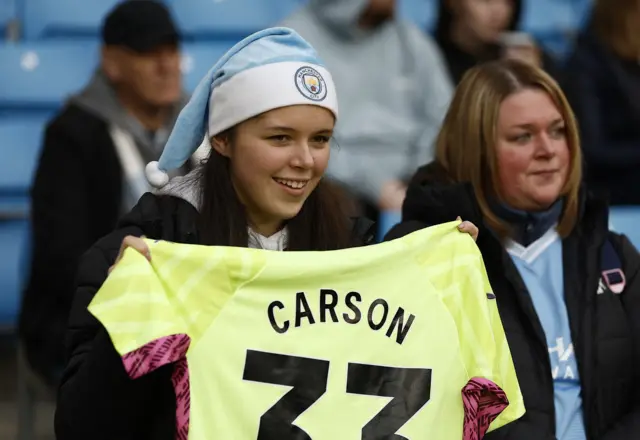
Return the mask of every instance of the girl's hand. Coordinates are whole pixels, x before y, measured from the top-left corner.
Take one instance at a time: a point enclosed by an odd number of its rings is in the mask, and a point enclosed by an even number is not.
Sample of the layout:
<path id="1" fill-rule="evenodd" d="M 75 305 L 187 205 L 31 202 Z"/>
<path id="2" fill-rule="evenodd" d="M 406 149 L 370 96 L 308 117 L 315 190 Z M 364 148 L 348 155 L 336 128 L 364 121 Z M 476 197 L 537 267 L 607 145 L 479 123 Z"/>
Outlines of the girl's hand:
<path id="1" fill-rule="evenodd" d="M 462 222 L 458 227 L 458 228 L 461 232 L 468 233 L 476 242 L 479 233 L 479 229 L 472 223 L 468 221 L 462 221 Z M 459 221 L 463 220 L 458 215 L 457 220 Z"/>
<path id="2" fill-rule="evenodd" d="M 109 268 L 108 273 L 111 273 L 112 271 L 120 261 L 122 258 L 125 250 L 130 247 L 134 249 L 147 258 L 148 261 L 151 261 L 150 251 L 147 245 L 143 239 L 144 237 L 126 236 L 123 240 L 118 255 L 114 264 Z"/>

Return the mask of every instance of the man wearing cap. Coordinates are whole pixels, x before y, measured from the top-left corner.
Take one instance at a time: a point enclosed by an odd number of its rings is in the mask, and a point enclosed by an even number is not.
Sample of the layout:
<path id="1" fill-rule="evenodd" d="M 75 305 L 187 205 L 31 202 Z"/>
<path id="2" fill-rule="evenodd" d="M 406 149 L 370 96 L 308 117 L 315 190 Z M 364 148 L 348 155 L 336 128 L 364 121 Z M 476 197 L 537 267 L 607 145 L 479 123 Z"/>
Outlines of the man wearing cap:
<path id="1" fill-rule="evenodd" d="M 90 245 L 113 229 L 119 217 L 130 209 L 149 188 L 144 176 L 144 164 L 159 158 L 178 114 L 187 99 L 182 90 L 179 47 L 180 35 L 166 7 L 158 2 L 149 0 L 123 1 L 110 12 L 103 23 L 101 63 L 86 87 L 66 102 L 63 109 L 48 125 L 32 193 L 33 244 L 30 277 L 25 293 L 20 322 L 20 333 L 30 365 L 50 383 L 55 383 L 58 369 L 63 365 L 64 332 L 74 290 L 74 278 L 79 257 Z M 175 174 L 183 174 L 187 167 L 182 167 Z"/>

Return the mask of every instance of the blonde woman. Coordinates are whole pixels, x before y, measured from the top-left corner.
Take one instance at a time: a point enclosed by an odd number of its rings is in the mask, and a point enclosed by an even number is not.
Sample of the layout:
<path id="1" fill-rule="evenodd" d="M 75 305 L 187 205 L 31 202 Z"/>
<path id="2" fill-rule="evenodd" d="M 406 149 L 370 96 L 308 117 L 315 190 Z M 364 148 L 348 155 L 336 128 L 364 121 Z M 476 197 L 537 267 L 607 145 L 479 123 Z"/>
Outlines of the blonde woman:
<path id="1" fill-rule="evenodd" d="M 626 238 L 608 231 L 608 205 L 588 193 L 581 184 L 581 154 L 577 125 L 571 109 L 558 85 L 542 70 L 517 61 L 498 61 L 474 67 L 463 77 L 439 135 L 435 161 L 420 169 L 412 180 L 403 208 L 403 221 L 388 233 L 388 239 L 460 216 L 478 225 L 480 231 L 477 242 L 487 267 L 514 360 L 527 411 L 522 419 L 485 437 L 489 439 L 546 440 L 610 440 L 640 438 L 640 401 L 636 398 L 640 384 L 640 285 L 637 279 L 640 263 L 639 254 Z"/>

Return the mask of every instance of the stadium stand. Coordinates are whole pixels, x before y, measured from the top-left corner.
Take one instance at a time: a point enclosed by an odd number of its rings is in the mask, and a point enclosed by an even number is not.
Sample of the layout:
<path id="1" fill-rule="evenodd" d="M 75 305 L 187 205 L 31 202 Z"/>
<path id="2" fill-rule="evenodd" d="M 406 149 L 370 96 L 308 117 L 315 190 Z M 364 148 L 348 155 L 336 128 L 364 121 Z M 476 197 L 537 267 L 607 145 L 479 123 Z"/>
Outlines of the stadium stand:
<path id="1" fill-rule="evenodd" d="M 22 34 L 25 40 L 29 41 L 47 39 L 98 38 L 102 20 L 106 13 L 120 0 L 103 0 L 99 1 L 83 0 L 15 0 L 22 4 L 20 19 L 22 23 Z"/>
<path id="2" fill-rule="evenodd" d="M 233 41 L 213 41 L 209 42 L 203 42 L 185 43 L 182 47 L 182 57 L 181 68 L 183 75 L 183 86 L 187 91 L 192 92 L 208 71 L 219 58 L 233 45 Z"/>
<path id="3" fill-rule="evenodd" d="M 19 116 L 21 117 L 0 118 L 0 155 L 3 159 L 0 163 L 0 219 L 15 218 L 27 218 L 29 205 L 29 192 L 33 175 L 39 154 L 44 125 L 44 118 L 35 116 Z"/>
<path id="4" fill-rule="evenodd" d="M 81 43 L 49 41 L 45 42 L 19 42 L 0 45 L 0 84 L 4 84 L 0 91 L 0 117 L 7 114 L 43 112 L 49 114 L 57 109 L 68 95 L 78 90 L 87 82 L 95 68 L 98 58 L 98 50 L 96 42 L 85 42 Z"/>
<path id="5" fill-rule="evenodd" d="M 34 171 L 38 158 L 41 143 L 42 131 L 44 124 L 42 118 L 32 117 L 16 117 L 14 118 L 0 118 L 0 157 L 4 158 L 0 165 L 0 331 L 14 328 L 17 318 L 20 294 L 25 275 L 29 234 L 29 192 Z"/>
<path id="6" fill-rule="evenodd" d="M 9 29 L 13 23 L 17 20 L 17 9 L 16 0 L 0 0 L 0 36 L 3 38 L 9 38 Z"/>
<path id="7" fill-rule="evenodd" d="M 235 42 L 252 33 L 267 27 L 275 25 L 303 2 L 299 0 L 256 1 L 252 0 L 167 0 L 178 25 L 188 40 L 207 40 L 230 41 Z"/>
<path id="8" fill-rule="evenodd" d="M 592 2 L 592 0 L 524 0 L 523 5 L 523 13 L 522 28 L 536 37 L 546 49 L 553 53 L 561 59 L 565 57 L 571 49 L 573 41 L 579 29 L 583 27 L 587 20 Z"/>
<path id="9" fill-rule="evenodd" d="M 0 263 L 0 334 L 14 332 L 20 303 L 20 296 L 26 272 L 26 255 L 25 250 L 28 245 L 28 236 L 29 222 L 24 219 L 0 220 Z"/>

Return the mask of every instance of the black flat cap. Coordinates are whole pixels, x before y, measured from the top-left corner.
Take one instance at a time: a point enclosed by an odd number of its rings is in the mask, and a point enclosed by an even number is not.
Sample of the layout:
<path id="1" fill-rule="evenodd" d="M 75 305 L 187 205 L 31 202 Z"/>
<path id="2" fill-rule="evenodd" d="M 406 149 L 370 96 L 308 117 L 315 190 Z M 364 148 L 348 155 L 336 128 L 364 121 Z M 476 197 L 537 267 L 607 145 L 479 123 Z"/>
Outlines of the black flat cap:
<path id="1" fill-rule="evenodd" d="M 124 46 L 136 52 L 148 52 L 162 45 L 180 43 L 180 34 L 166 6 L 158 1 L 150 0 L 127 0 L 118 4 L 106 17 L 103 23 L 102 34 L 102 40 L 105 45 Z"/>

